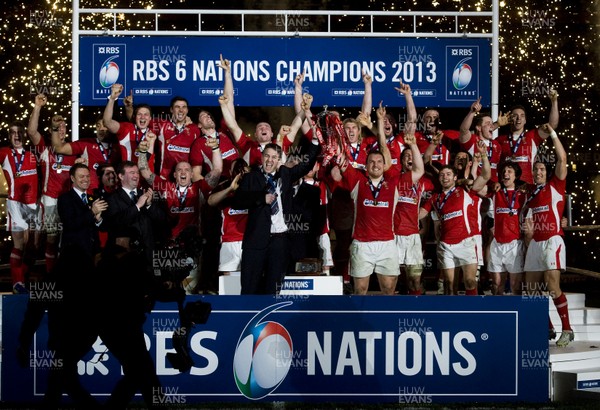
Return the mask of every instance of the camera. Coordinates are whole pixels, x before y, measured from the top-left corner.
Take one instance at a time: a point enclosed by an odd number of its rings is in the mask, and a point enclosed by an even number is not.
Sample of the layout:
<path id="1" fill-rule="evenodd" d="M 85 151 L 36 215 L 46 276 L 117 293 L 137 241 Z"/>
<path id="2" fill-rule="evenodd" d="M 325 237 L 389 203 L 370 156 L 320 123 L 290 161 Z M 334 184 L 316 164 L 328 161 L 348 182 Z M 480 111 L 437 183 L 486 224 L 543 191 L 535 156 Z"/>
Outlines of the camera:
<path id="1" fill-rule="evenodd" d="M 196 227 L 190 226 L 184 229 L 178 237 L 159 250 L 155 251 L 153 261 L 153 268 L 155 280 L 155 299 L 164 302 L 173 301 L 177 301 L 185 297 L 185 292 L 182 283 L 184 279 L 188 277 L 192 270 L 197 267 L 196 261 L 200 256 L 202 248 L 202 239 L 198 233 Z"/>
<path id="2" fill-rule="evenodd" d="M 184 305 L 186 295 L 182 283 L 183 281 L 197 265 L 195 261 L 200 256 L 202 248 L 202 239 L 199 235 L 196 227 L 191 226 L 184 229 L 178 237 L 157 253 L 157 266 L 153 266 L 156 281 L 153 299 L 164 302 L 177 302 L 181 326 L 173 332 L 173 345 L 175 353 L 167 353 L 167 359 L 173 367 L 181 372 L 188 372 L 194 364 L 189 352 L 188 344 L 190 329 L 197 324 L 205 324 L 212 310 L 211 304 L 200 301 L 189 302 Z"/>
<path id="3" fill-rule="evenodd" d="M 196 324 L 205 324 L 212 310 L 211 304 L 200 301 L 186 303 L 185 308 L 179 310 L 181 327 L 175 330 L 173 334 L 173 346 L 176 352 L 174 353 L 167 353 L 167 359 L 173 367 L 181 372 L 186 372 L 190 370 L 194 363 L 190 355 L 188 346 L 189 330 Z"/>

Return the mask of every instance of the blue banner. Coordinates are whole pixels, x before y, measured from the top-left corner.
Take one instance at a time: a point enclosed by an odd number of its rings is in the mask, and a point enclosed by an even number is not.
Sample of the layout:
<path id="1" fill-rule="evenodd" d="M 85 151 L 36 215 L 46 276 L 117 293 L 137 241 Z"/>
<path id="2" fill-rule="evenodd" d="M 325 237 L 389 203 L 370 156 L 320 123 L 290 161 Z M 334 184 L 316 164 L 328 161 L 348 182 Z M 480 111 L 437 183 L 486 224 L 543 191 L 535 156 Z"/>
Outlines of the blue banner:
<path id="1" fill-rule="evenodd" d="M 490 106 L 491 82 L 490 41 L 483 39 L 330 38 L 277 38 L 165 37 L 81 37 L 80 42 L 80 104 L 84 106 L 104 105 L 112 84 L 116 82 L 123 84 L 126 89 L 121 98 L 132 92 L 136 102 L 168 107 L 171 97 L 184 96 L 192 106 L 216 106 L 223 87 L 223 72 L 218 66 L 220 53 L 232 62 L 235 104 L 242 106 L 293 106 L 294 77 L 305 71 L 303 91 L 314 95 L 314 105 L 343 106 L 361 106 L 364 89 L 362 73 L 367 72 L 373 77 L 373 100 L 376 104 L 382 99 L 387 106 L 405 106 L 404 97 L 395 90 L 400 81 L 411 85 L 416 107 L 469 107 L 480 95 L 484 106 Z"/>
<path id="2" fill-rule="evenodd" d="M 205 325 L 195 325 L 190 336 L 191 354 L 194 365 L 189 373 L 182 374 L 170 366 L 166 358 L 167 352 L 173 352 L 172 333 L 180 325 L 175 304 L 159 304 L 145 322 L 147 345 L 153 357 L 166 399 L 171 403 L 180 403 L 262 400 L 271 401 L 436 403 L 443 402 L 542 402 L 548 399 L 548 352 L 547 329 L 548 302 L 546 298 L 440 296 L 436 297 L 314 296 L 265 297 L 247 296 L 188 297 L 188 301 L 201 300 L 211 303 L 213 311 Z M 44 392 L 49 368 L 58 364 L 47 346 L 47 331 L 45 321 L 37 332 L 29 353 L 30 365 L 23 369 L 17 365 L 15 355 L 18 332 L 26 305 L 27 296 L 3 296 L 2 317 L 2 401 L 14 402 L 40 400 Z M 98 339 L 87 356 L 79 364 L 79 372 L 83 385 L 103 402 L 121 376 L 119 363 Z M 74 324 L 73 337 L 77 336 Z"/>

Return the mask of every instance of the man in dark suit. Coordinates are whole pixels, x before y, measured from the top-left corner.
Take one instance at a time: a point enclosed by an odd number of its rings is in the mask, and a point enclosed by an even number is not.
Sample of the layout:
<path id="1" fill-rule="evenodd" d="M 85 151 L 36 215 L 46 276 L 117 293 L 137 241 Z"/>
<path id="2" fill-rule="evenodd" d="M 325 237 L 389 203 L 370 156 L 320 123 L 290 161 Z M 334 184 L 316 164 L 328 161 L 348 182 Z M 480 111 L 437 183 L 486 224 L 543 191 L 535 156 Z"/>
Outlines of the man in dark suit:
<path id="1" fill-rule="evenodd" d="M 249 209 L 248 221 L 242 244 L 241 277 L 241 294 L 276 294 L 287 271 L 290 254 L 287 222 L 292 211 L 293 183 L 308 173 L 313 167 L 320 149 L 317 140 L 313 139 L 312 143 L 307 145 L 306 153 L 297 165 L 290 168 L 280 165 L 281 149 L 278 145 L 271 143 L 265 146 L 262 153 L 261 164 L 243 177 L 234 197 L 234 209 Z"/>
<path id="2" fill-rule="evenodd" d="M 107 197 L 108 208 L 105 218 L 104 225 L 108 232 L 108 245 L 116 244 L 127 249 L 136 249 L 145 255 L 151 267 L 152 253 L 157 247 L 156 241 L 164 232 L 166 220 L 166 215 L 161 205 L 153 202 L 153 191 L 150 187 L 144 191 L 138 188 L 140 180 L 140 173 L 137 165 L 130 161 L 124 161 L 117 166 L 117 176 L 121 186 Z"/>
<path id="3" fill-rule="evenodd" d="M 292 274 L 295 272 L 295 264 L 305 258 L 311 258 L 318 259 L 320 256 L 320 251 L 318 243 L 318 239 L 322 232 L 324 222 L 322 217 L 320 200 L 321 196 L 321 189 L 309 180 L 308 181 L 304 178 L 295 185 L 292 206 L 292 216 L 288 223 L 288 227 L 290 232 L 291 254 L 291 262 L 288 267 L 288 272 Z"/>
<path id="4" fill-rule="evenodd" d="M 72 183 L 72 189 L 59 196 L 57 206 L 62 226 L 61 253 L 75 253 L 81 251 L 92 260 L 99 248 L 98 229 L 102 222 L 102 214 L 108 207 L 107 202 L 101 199 L 96 200 L 87 191 L 90 184 L 90 170 L 83 164 L 79 163 L 72 166 L 69 172 Z"/>

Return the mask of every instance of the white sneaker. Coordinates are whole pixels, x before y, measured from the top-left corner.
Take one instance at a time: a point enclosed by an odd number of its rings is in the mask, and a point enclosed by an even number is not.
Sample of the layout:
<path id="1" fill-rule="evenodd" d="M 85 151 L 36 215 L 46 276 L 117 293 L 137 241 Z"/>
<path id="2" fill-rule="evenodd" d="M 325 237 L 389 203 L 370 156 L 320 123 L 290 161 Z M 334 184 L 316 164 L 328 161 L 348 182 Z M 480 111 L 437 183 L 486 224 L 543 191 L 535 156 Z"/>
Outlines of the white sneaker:
<path id="1" fill-rule="evenodd" d="M 571 330 L 564 330 L 559 338 L 556 342 L 557 347 L 566 347 L 570 342 L 574 340 L 574 332 Z"/>
<path id="2" fill-rule="evenodd" d="M 13 285 L 13 294 L 27 294 L 28 292 L 28 291 L 24 283 L 22 282 L 18 282 Z"/>
<path id="3" fill-rule="evenodd" d="M 444 295 L 444 280 L 438 280 L 438 286 L 437 295 Z"/>

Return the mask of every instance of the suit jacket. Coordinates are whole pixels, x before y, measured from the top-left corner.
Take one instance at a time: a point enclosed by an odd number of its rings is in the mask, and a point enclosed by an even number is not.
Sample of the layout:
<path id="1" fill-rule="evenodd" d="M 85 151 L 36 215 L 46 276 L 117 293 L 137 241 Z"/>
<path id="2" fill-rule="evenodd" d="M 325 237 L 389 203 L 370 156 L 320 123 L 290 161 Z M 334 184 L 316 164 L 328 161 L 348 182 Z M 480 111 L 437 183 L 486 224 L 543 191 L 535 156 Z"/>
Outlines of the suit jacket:
<path id="1" fill-rule="evenodd" d="M 96 254 L 99 250 L 99 243 L 98 228 L 96 225 L 96 221 L 89 205 L 85 204 L 82 199 L 73 188 L 59 196 L 57 203 L 57 209 L 61 220 L 62 230 L 61 249 L 73 251 L 78 250 L 83 252 L 90 257 Z"/>
<path id="2" fill-rule="evenodd" d="M 152 258 L 152 252 L 156 247 L 156 239 L 160 239 L 166 225 L 166 215 L 160 203 L 155 202 L 148 208 L 144 206 L 139 210 L 128 194 L 120 187 L 106 197 L 108 208 L 105 212 L 103 226 L 108 232 L 108 244 L 114 244 L 115 238 L 122 237 L 128 237 L 132 241 L 138 241 L 139 245 L 145 252 L 148 257 Z M 138 196 L 142 194 L 142 190 L 137 189 Z"/>
<path id="3" fill-rule="evenodd" d="M 266 178 L 260 167 L 253 167 L 251 171 L 243 177 L 232 201 L 234 209 L 248 209 L 248 220 L 242 244 L 244 249 L 265 249 L 268 245 L 270 239 L 271 223 L 271 206 L 265 202 L 265 197 L 268 191 Z M 320 150 L 320 146 L 312 144 L 307 144 L 306 153 L 306 160 L 299 163 L 291 168 L 282 165 L 274 176 L 281 181 L 280 187 L 284 218 L 287 222 L 287 217 L 292 211 L 293 189 L 293 183 L 308 173 L 313 167 Z"/>
<path id="4" fill-rule="evenodd" d="M 302 181 L 297 188 L 296 194 L 293 198 L 293 209 L 294 217 L 293 224 L 296 227 L 288 227 L 295 233 L 301 234 L 306 237 L 310 237 L 310 240 L 315 239 L 323 232 L 324 216 L 320 202 L 321 193 L 321 189 L 317 186 Z"/>

